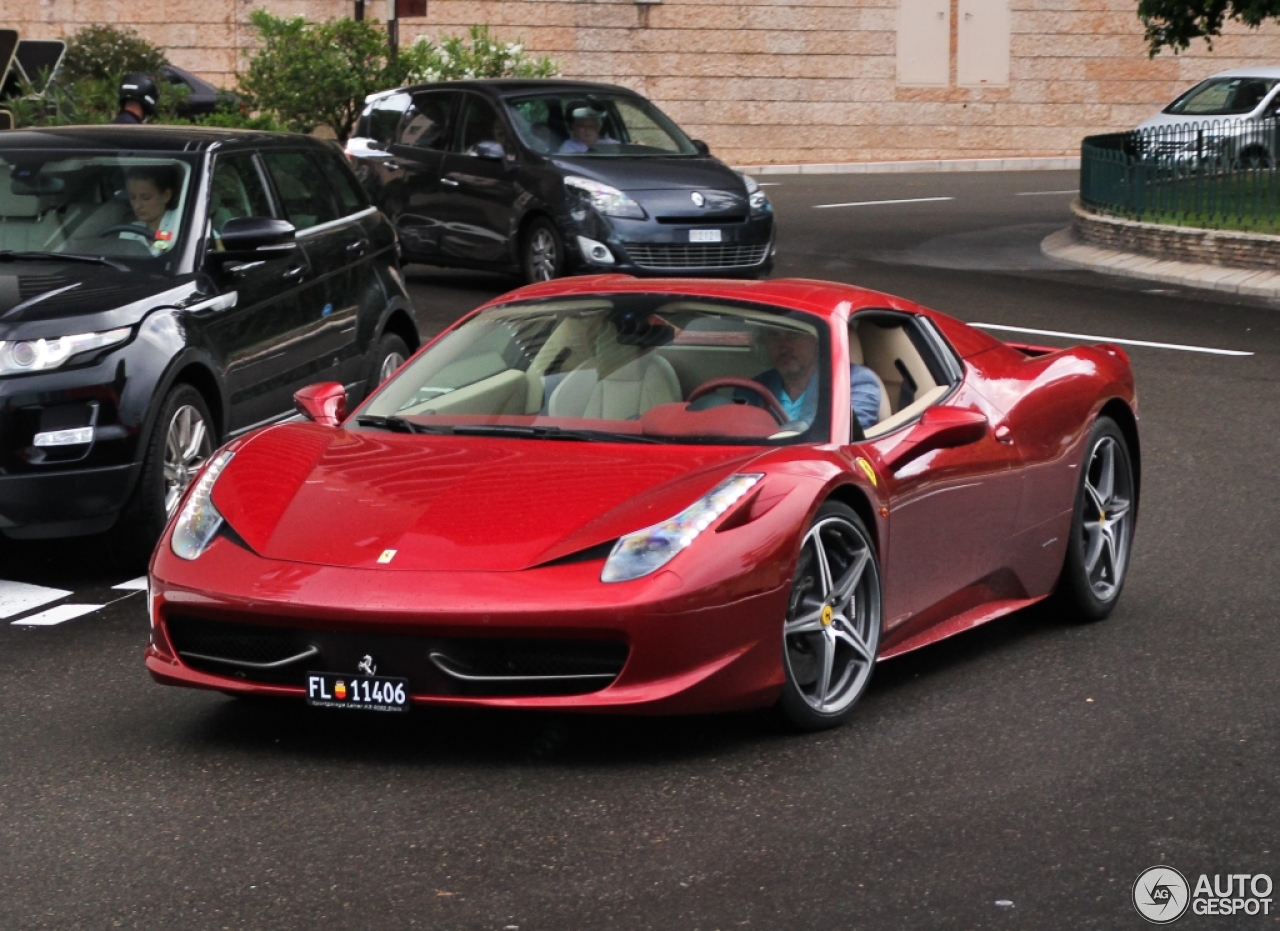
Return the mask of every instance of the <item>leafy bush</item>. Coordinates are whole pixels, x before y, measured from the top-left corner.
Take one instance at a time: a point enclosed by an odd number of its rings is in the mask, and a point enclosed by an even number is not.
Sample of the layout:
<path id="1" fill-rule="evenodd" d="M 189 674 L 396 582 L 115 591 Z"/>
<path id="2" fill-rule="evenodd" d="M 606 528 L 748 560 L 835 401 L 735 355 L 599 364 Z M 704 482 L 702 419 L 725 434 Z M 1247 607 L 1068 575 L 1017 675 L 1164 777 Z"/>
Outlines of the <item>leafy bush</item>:
<path id="1" fill-rule="evenodd" d="M 558 73 L 558 65 L 550 58 L 533 58 L 525 56 L 522 41 L 502 44 L 492 36 L 487 25 L 472 25 L 467 37 L 442 37 L 435 41 L 424 35 L 402 53 L 407 67 L 407 79 L 413 83 L 460 79 L 512 77 L 539 78 L 551 77 Z"/>
<path id="2" fill-rule="evenodd" d="M 104 79 L 117 83 L 124 74 L 131 72 L 143 72 L 154 76 L 167 61 L 163 51 L 130 29 L 123 29 L 108 25 L 93 25 L 80 30 L 70 39 L 60 70 L 60 80 L 66 84 L 73 84 L 83 79 Z"/>

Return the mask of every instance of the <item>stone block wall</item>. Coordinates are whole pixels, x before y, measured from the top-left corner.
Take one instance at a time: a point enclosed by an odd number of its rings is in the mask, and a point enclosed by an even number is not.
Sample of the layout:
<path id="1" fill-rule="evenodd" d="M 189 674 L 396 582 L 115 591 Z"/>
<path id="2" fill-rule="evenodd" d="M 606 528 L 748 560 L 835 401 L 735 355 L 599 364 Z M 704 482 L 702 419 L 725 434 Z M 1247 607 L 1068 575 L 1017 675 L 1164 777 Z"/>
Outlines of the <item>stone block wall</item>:
<path id="1" fill-rule="evenodd" d="M 1093 213 L 1077 203 L 1072 205 L 1074 230 L 1077 239 L 1091 246 L 1169 260 L 1244 269 L 1280 269 L 1280 236 L 1233 231 L 1217 231 L 1140 222 Z"/>
<path id="2" fill-rule="evenodd" d="M 897 0 L 670 0 L 642 5 L 626 0 L 428 0 L 428 16 L 401 22 L 404 42 L 420 34 L 461 33 L 472 23 L 489 23 L 503 39 L 522 38 L 530 52 L 558 59 L 564 76 L 617 83 L 644 93 L 724 159 L 739 164 L 1076 155 L 1083 135 L 1131 128 L 1195 81 L 1223 69 L 1280 60 L 1280 28 L 1269 26 L 1255 33 L 1232 25 L 1210 53 L 1202 43 L 1180 56 L 1147 57 L 1134 0 L 1011 0 L 1010 80 L 1006 87 L 956 87 L 954 59 L 950 86 L 909 87 L 898 84 L 896 74 Z M 4 21 L 34 38 L 63 36 L 93 21 L 127 24 L 167 49 L 174 63 L 229 86 L 252 38 L 246 19 L 255 6 L 315 19 L 352 14 L 353 0 L 0 0 Z M 370 17 L 384 16 L 383 0 L 368 6 Z"/>

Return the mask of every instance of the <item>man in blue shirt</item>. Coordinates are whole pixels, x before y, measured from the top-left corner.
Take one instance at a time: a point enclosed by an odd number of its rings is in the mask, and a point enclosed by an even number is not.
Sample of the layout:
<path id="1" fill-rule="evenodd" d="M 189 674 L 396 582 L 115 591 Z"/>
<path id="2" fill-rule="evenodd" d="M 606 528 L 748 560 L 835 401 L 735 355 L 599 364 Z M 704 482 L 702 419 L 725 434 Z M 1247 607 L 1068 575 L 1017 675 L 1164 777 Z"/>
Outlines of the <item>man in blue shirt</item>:
<path id="1" fill-rule="evenodd" d="M 791 420 L 812 424 L 816 416 L 818 387 L 818 340 L 816 336 L 800 330 L 769 328 L 762 333 L 762 344 L 774 367 L 753 379 L 769 389 L 779 401 Z M 861 427 L 867 429 L 879 421 L 880 395 L 879 381 L 871 370 L 863 365 L 854 364 L 850 366 L 851 384 L 851 405 Z"/>

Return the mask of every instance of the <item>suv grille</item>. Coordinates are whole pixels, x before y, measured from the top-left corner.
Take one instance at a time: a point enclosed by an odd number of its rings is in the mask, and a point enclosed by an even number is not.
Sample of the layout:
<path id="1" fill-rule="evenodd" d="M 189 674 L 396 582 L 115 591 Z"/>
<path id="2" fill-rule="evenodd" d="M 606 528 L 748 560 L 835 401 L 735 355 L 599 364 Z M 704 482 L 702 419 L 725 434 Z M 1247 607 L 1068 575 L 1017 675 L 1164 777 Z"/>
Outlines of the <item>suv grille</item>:
<path id="1" fill-rule="evenodd" d="M 769 244 L 753 245 L 731 244 L 702 244 L 624 243 L 625 249 L 639 267 L 658 269 L 729 268 L 754 266 L 762 263 L 767 255 Z"/>

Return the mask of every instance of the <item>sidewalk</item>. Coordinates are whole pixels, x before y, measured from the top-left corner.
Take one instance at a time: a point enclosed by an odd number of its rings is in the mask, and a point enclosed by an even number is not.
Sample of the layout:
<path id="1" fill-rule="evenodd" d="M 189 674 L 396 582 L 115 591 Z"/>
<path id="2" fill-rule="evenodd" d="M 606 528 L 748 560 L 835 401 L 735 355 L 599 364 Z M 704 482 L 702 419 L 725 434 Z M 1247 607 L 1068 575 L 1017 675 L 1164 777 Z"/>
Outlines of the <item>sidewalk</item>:
<path id="1" fill-rule="evenodd" d="M 1098 272 L 1183 286 L 1280 300 L 1280 270 L 1245 269 L 1167 260 L 1091 246 L 1078 241 L 1072 229 L 1068 228 L 1044 238 L 1040 249 L 1047 256 L 1072 265 Z"/>

